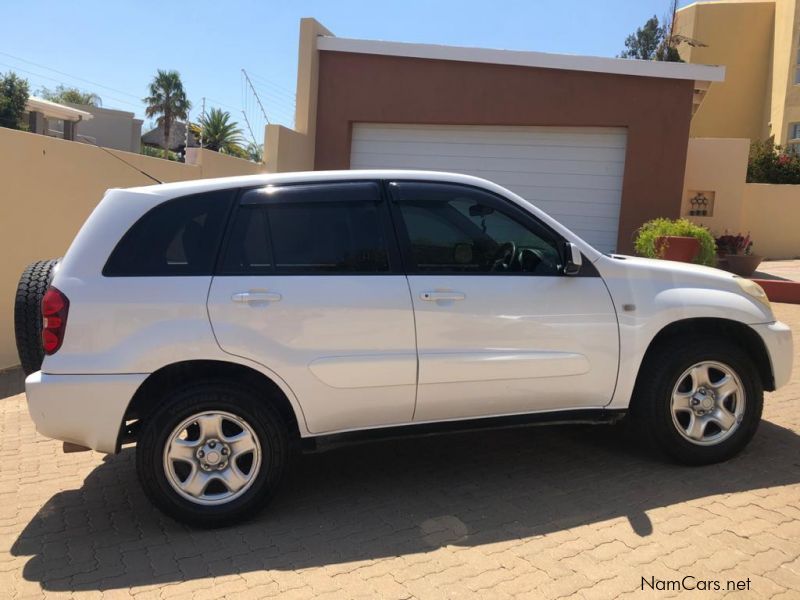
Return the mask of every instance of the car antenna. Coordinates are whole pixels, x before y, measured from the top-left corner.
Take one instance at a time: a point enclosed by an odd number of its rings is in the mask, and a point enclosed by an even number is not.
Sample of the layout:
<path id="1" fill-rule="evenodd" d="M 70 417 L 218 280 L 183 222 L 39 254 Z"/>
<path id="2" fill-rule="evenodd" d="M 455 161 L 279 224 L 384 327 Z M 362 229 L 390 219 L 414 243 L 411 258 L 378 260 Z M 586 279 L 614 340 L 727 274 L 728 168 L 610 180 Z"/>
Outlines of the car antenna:
<path id="1" fill-rule="evenodd" d="M 112 152 L 108 149 L 101 146 L 94 141 L 87 137 L 79 134 L 78 137 L 84 141 L 89 143 L 102 150 L 131 168 L 137 171 L 152 180 L 159 184 L 163 184 L 164 182 L 158 179 L 141 169 L 135 166 L 129 162 Z"/>

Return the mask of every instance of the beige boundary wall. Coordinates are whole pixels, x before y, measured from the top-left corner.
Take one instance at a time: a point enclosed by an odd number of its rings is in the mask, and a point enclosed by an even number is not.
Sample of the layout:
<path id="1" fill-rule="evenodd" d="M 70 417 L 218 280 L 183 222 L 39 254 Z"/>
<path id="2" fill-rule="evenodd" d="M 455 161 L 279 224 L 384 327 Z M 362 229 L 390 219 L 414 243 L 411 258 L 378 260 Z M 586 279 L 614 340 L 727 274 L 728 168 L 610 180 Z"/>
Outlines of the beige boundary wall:
<path id="1" fill-rule="evenodd" d="M 742 206 L 750 141 L 742 138 L 689 138 L 681 215 L 707 227 L 718 235 L 726 230 L 736 230 L 741 226 Z M 713 215 L 704 217 L 698 216 L 690 216 L 691 201 L 700 192 L 713 199 Z"/>
<path id="2" fill-rule="evenodd" d="M 681 215 L 709 228 L 717 236 L 727 231 L 731 233 L 750 233 L 754 242 L 753 251 L 768 259 L 787 259 L 800 257 L 800 185 L 752 184 L 746 182 L 747 161 L 749 150 L 749 140 L 738 138 L 690 138 L 689 143 Z M 707 198 L 713 198 L 713 216 L 690 216 L 691 200 L 700 192 Z"/>
<path id="3" fill-rule="evenodd" d="M 319 62 L 319 53 L 317 47 L 317 37 L 322 36 L 332 36 L 331 32 L 313 18 L 302 18 L 300 25 L 300 34 L 296 91 L 295 128 L 291 129 L 280 125 L 267 125 L 265 131 L 265 139 L 264 162 L 269 172 L 309 171 L 314 169 Z"/>
<path id="4" fill-rule="evenodd" d="M 108 188 L 138 186 L 152 184 L 151 180 L 95 146 L 0 128 L 0 181 L 3 187 L 0 202 L 0 354 L 0 370 L 18 364 L 13 329 L 13 305 L 17 281 L 24 267 L 35 260 L 61 257 L 84 221 Z M 194 164 L 185 164 L 113 150 L 113 153 L 165 182 L 258 173 L 265 171 L 265 166 L 204 150 L 194 152 Z"/>
<path id="5" fill-rule="evenodd" d="M 800 258 L 800 185 L 745 184 L 742 211 L 742 231 L 750 231 L 755 241 L 754 252 L 767 258 L 778 259 L 791 259 Z"/>

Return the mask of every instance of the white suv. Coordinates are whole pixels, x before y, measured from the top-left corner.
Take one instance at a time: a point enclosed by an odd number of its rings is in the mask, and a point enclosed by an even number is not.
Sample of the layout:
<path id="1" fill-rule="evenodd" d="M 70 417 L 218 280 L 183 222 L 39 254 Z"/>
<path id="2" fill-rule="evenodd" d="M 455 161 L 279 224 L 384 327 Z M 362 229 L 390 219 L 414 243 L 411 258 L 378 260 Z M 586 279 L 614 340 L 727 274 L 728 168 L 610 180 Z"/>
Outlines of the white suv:
<path id="1" fill-rule="evenodd" d="M 255 511 L 276 490 L 291 450 L 364 435 L 533 422 L 616 422 L 626 415 L 662 450 L 683 463 L 700 464 L 724 460 L 741 450 L 754 435 L 761 417 L 763 393 L 789 381 L 793 343 L 789 328 L 775 319 L 761 287 L 719 270 L 671 262 L 602 254 L 519 196 L 488 181 L 463 175 L 401 171 L 344 171 L 269 175 L 169 184 L 108 192 L 52 272 L 52 283 L 41 302 L 44 362 L 26 381 L 29 409 L 39 433 L 108 454 L 135 440 L 138 476 L 152 501 L 176 519 L 203 525 L 225 524 Z M 21 297 L 38 299 L 29 273 Z"/>

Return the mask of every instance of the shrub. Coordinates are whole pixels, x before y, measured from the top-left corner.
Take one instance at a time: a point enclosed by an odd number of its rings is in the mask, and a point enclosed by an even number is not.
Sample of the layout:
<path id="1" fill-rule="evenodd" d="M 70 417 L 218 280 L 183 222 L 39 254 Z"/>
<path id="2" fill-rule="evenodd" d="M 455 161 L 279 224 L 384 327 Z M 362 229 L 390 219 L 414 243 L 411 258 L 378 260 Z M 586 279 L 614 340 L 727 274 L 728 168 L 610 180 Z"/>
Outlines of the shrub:
<path id="1" fill-rule="evenodd" d="M 150 146 L 142 145 L 140 149 L 140 154 L 151 157 L 156 158 L 160 158 L 164 159 L 164 150 L 156 148 Z M 180 162 L 181 160 L 180 156 L 175 152 L 168 150 L 166 159 L 172 161 L 176 161 Z"/>
<path id="2" fill-rule="evenodd" d="M 658 218 L 647 222 L 638 230 L 634 246 L 636 251 L 639 255 L 651 258 L 660 258 L 656 245 L 657 238 L 669 236 L 688 237 L 694 237 L 700 240 L 700 251 L 694 262 L 713 267 L 716 263 L 716 245 L 714 237 L 707 228 L 697 225 L 686 219 L 671 220 L 666 218 Z"/>
<path id="3" fill-rule="evenodd" d="M 774 138 L 770 138 L 765 141 L 755 142 L 751 145 L 748 161 L 747 178 L 747 183 L 796 184 L 800 184 L 800 155 L 793 151 L 783 151 L 779 145 L 775 145 Z"/>
<path id="4" fill-rule="evenodd" d="M 740 233 L 736 234 L 730 234 L 726 231 L 723 235 L 715 239 L 719 256 L 730 255 L 748 255 L 752 254 L 752 248 L 753 244 L 749 233 L 745 235 Z"/>

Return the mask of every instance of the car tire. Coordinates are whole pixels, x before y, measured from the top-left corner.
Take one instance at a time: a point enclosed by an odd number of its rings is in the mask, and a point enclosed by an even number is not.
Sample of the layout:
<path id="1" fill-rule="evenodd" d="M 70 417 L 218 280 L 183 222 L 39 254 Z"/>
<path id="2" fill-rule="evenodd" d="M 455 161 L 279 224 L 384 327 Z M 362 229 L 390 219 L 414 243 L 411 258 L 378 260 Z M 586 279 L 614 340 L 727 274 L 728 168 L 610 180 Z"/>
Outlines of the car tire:
<path id="1" fill-rule="evenodd" d="M 649 353 L 641 368 L 631 407 L 631 424 L 639 436 L 680 463 L 691 465 L 706 465 L 728 460 L 740 452 L 755 435 L 761 419 L 763 404 L 763 386 L 758 370 L 746 352 L 731 341 L 717 337 L 698 337 L 690 339 L 673 338 Z"/>
<path id="2" fill-rule="evenodd" d="M 22 368 L 26 376 L 40 370 L 44 357 L 44 352 L 42 346 L 42 322 L 41 301 L 51 282 L 54 268 L 58 260 L 41 260 L 28 265 L 21 275 L 17 287 L 14 308 L 14 322 L 16 346 Z"/>
<path id="3" fill-rule="evenodd" d="M 166 394 L 160 401 L 161 408 L 146 419 L 137 442 L 136 457 L 137 475 L 146 494 L 159 509 L 176 520 L 198 527 L 219 527 L 246 519 L 257 513 L 273 497 L 285 470 L 288 458 L 287 428 L 278 411 L 263 397 L 246 387 L 227 382 L 210 381 L 195 384 Z M 242 441 L 248 439 L 254 450 L 249 453 L 240 453 Z M 241 463 L 249 458 L 249 465 Z"/>

